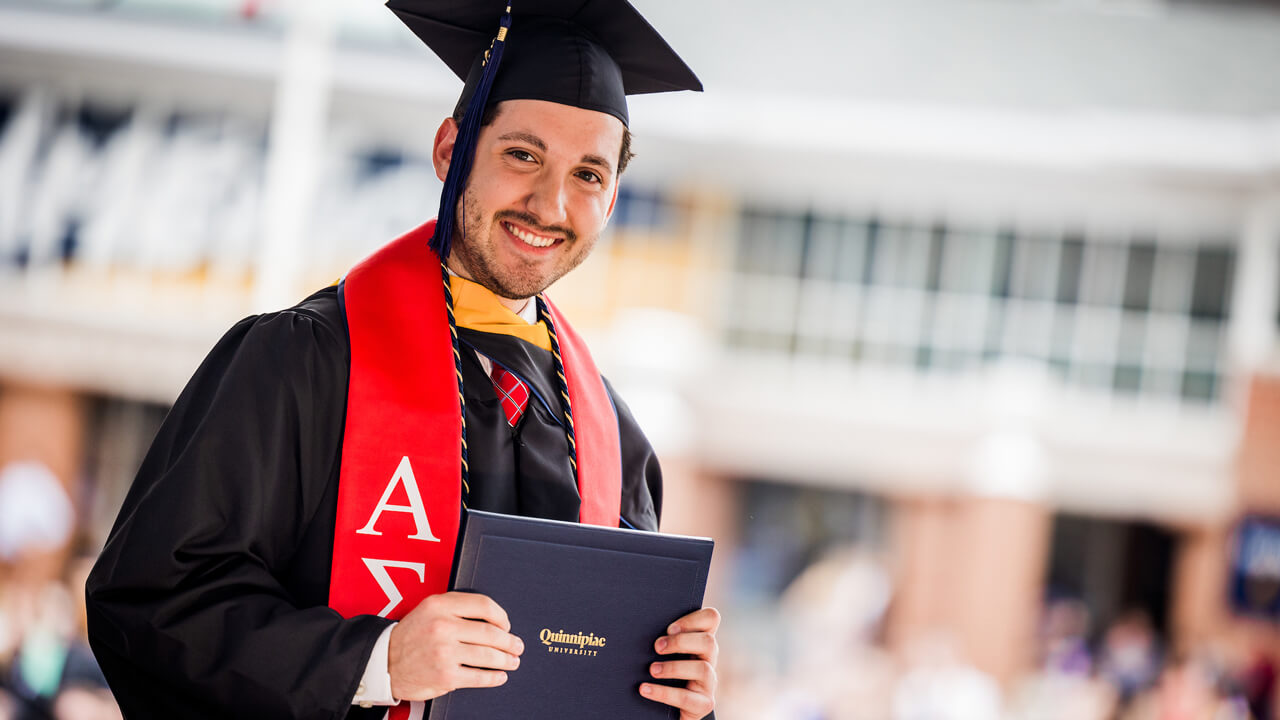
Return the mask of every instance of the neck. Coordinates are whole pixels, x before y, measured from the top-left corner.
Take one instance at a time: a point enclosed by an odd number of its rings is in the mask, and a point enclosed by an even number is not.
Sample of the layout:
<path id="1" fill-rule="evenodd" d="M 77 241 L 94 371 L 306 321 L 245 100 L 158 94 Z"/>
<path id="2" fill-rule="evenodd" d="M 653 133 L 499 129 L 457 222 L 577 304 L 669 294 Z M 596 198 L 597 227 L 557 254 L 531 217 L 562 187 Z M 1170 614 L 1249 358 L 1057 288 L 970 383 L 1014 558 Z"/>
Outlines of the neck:
<path id="1" fill-rule="evenodd" d="M 519 316 L 524 310 L 532 298 L 523 298 L 515 299 L 504 297 L 496 293 L 493 293 L 502 305 Z M 449 271 L 453 274 L 473 282 L 477 282 L 468 271 L 451 255 L 446 264 Z M 486 288 L 492 292 L 492 288 Z"/>
<path id="2" fill-rule="evenodd" d="M 510 299 L 498 296 L 500 302 L 514 313 L 518 315 L 521 315 L 527 306 L 531 299 L 532 298 L 514 299 Z"/>

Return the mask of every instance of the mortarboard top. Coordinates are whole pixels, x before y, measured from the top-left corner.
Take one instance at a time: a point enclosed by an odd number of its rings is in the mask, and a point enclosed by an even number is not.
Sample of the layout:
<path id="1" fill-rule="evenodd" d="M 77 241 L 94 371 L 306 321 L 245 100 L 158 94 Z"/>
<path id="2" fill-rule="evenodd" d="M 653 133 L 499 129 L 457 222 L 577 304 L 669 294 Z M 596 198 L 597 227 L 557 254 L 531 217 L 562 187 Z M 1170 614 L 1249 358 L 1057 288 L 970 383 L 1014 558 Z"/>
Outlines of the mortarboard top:
<path id="1" fill-rule="evenodd" d="M 465 82 L 454 116 L 462 117 L 445 183 L 432 248 L 444 261 L 449 255 L 458 198 L 467 182 L 484 109 L 497 102 L 516 99 L 544 100 L 614 115 L 625 125 L 629 124 L 625 95 L 680 90 L 702 90 L 701 82 L 656 31 L 627 0 L 388 0 L 387 6 Z"/>
<path id="2" fill-rule="evenodd" d="M 702 90 L 701 82 L 666 42 L 627 0 L 513 0 L 511 4 L 511 29 L 506 35 L 504 56 L 486 100 L 486 106 L 508 99 L 538 99 L 605 112 L 628 122 L 625 95 L 684 90 Z M 481 81 L 483 56 L 493 41 L 507 5 L 506 0 L 389 0 L 388 7 L 466 83 L 457 109 L 464 109 Z"/>

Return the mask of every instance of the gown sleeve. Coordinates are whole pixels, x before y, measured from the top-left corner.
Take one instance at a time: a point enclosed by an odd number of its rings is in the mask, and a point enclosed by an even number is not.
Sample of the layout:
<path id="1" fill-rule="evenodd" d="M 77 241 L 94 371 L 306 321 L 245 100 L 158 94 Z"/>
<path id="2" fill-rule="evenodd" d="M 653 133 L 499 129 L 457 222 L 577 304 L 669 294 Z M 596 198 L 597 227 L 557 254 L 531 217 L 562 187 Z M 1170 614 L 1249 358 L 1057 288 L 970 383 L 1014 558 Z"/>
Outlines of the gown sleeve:
<path id="1" fill-rule="evenodd" d="M 303 574 L 315 575 L 315 552 L 299 549 L 332 542 L 332 506 L 326 532 L 315 519 L 335 503 L 347 377 L 345 331 L 318 315 L 297 309 L 241 321 L 217 344 L 175 404 L 146 457 L 86 587 L 90 642 L 126 717 L 344 718 L 374 643 L 389 621 L 366 615 L 345 619 L 329 608 L 316 579 L 301 584 L 284 579 Z"/>

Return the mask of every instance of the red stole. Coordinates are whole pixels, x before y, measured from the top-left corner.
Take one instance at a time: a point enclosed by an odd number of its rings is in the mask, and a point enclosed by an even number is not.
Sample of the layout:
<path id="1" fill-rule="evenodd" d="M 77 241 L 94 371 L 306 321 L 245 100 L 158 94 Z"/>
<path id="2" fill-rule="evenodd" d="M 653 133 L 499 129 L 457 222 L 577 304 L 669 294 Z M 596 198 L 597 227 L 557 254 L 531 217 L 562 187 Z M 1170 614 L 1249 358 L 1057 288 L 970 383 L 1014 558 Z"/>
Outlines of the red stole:
<path id="1" fill-rule="evenodd" d="M 434 219 L 388 244 L 351 270 L 340 288 L 352 348 L 329 598 L 329 605 L 345 617 L 371 613 L 398 620 L 426 597 L 447 591 L 460 519 L 460 416 L 457 376 L 438 257 L 427 246 L 435 225 Z M 561 349 L 576 431 L 581 523 L 618 526 L 621 495 L 621 459 L 617 419 L 608 393 L 584 343 L 553 306 L 547 302 Z"/>

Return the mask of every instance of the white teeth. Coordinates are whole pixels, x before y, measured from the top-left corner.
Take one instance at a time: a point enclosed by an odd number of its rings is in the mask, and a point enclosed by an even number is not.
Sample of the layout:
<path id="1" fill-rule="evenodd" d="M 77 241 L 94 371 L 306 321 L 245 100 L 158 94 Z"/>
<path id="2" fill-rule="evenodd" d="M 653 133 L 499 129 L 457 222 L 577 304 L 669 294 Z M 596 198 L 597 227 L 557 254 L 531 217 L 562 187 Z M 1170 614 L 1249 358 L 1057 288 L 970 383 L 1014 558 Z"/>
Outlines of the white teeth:
<path id="1" fill-rule="evenodd" d="M 505 228 L 514 235 L 519 238 L 527 244 L 536 247 L 545 247 L 549 246 L 555 242 L 556 238 L 552 237 L 543 237 L 526 232 L 508 223 L 504 223 Z"/>

